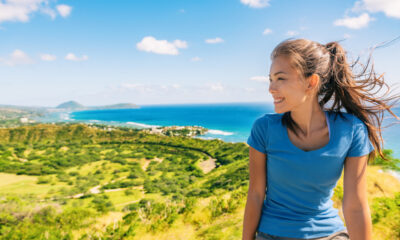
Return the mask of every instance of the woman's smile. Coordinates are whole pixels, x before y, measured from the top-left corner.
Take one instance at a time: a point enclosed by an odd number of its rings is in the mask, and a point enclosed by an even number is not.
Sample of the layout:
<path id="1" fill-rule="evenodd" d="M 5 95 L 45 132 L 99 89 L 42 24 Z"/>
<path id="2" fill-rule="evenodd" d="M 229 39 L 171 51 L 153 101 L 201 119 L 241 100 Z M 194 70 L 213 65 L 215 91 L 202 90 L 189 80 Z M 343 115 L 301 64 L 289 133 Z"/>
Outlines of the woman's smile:
<path id="1" fill-rule="evenodd" d="M 284 100 L 284 98 L 279 98 L 274 100 L 274 104 L 278 104 L 283 102 Z"/>

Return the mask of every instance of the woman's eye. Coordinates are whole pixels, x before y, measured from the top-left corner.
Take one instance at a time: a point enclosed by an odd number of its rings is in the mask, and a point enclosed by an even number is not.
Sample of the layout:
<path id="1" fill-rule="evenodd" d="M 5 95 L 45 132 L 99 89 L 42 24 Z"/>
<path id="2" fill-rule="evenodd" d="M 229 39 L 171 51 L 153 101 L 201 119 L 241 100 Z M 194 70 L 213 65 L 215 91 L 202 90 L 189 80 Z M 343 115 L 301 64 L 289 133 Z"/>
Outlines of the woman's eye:
<path id="1" fill-rule="evenodd" d="M 286 80 L 283 78 L 278 78 L 275 80 Z M 269 78 L 269 82 L 272 82 L 272 80 L 273 79 Z"/>

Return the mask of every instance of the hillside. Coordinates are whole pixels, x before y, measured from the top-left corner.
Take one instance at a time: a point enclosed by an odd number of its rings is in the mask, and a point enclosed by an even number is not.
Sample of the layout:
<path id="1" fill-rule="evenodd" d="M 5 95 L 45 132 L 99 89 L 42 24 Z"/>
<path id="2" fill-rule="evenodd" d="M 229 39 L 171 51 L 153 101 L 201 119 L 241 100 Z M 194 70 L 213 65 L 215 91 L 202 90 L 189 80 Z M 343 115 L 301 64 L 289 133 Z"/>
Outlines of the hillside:
<path id="1" fill-rule="evenodd" d="M 241 231 L 248 184 L 248 146 L 243 143 L 228 143 L 218 140 L 205 140 L 186 137 L 151 134 L 140 130 L 127 128 L 102 128 L 80 124 L 39 124 L 15 128 L 0 129 L 0 223 L 0 239 L 7 239 L 127 239 L 241 239 Z M 399 218 L 400 212 L 400 183 L 391 175 L 381 171 L 382 166 L 368 166 L 368 183 L 369 201 L 374 222 L 374 239 L 398 239 L 400 226 Z M 341 179 L 333 197 L 336 206 L 340 208 L 343 194 Z"/>
<path id="2" fill-rule="evenodd" d="M 82 109 L 86 107 L 81 104 L 75 101 L 69 101 L 58 105 L 56 108 L 71 109 Z"/>
<path id="3" fill-rule="evenodd" d="M 124 109 L 139 108 L 139 106 L 134 104 L 128 103 L 123 103 L 110 105 L 98 106 L 85 106 L 75 101 L 69 101 L 58 105 L 56 108 L 59 109 L 79 110 L 91 110 L 110 109 Z"/>

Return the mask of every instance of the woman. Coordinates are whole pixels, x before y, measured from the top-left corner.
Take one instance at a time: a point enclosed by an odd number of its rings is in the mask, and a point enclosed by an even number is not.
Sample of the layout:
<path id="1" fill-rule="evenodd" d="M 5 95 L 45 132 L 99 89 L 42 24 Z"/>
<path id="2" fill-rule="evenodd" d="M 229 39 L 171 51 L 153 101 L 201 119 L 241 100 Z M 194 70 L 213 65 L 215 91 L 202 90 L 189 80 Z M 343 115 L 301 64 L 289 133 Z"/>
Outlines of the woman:
<path id="1" fill-rule="evenodd" d="M 384 109 L 388 110 L 392 115 L 399 119 L 390 109 L 392 105 L 387 102 L 400 97 L 396 96 L 386 99 L 373 97 L 373 93 L 368 92 L 374 87 L 385 85 L 382 76 L 377 78 L 373 69 L 367 74 L 368 63 L 359 75 L 354 75 L 346 59 L 346 53 L 337 41 L 324 45 L 305 39 L 289 39 L 279 44 L 271 53 L 270 82 L 269 91 L 274 99 L 275 114 L 266 114 L 255 121 L 247 142 L 250 146 L 249 155 L 249 163 L 250 181 L 243 226 L 243 239 L 254 239 L 256 233 L 256 239 L 335 239 L 370 240 L 372 233 L 371 219 L 366 190 L 366 170 L 367 162 L 375 157 L 376 149 L 383 158 L 382 150 L 381 123 Z M 333 189 L 342 172 L 344 167 L 344 180 L 343 211 L 346 227 L 332 204 Z M 325 105 L 332 103 L 329 109 Z M 371 103 L 366 106 L 365 101 Z"/>

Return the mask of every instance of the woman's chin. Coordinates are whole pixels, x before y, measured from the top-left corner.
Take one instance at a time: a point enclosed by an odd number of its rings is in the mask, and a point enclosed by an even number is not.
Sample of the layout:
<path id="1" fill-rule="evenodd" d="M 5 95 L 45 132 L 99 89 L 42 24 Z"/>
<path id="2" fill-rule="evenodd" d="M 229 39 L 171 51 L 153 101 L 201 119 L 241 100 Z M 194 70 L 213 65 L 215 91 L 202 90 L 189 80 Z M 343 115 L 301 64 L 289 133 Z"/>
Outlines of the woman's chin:
<path id="1" fill-rule="evenodd" d="M 286 112 L 282 110 L 284 109 L 278 108 L 275 107 L 274 111 L 276 112 L 274 113 L 281 114 L 279 113 L 283 113 Z"/>

